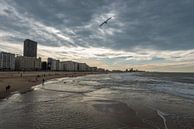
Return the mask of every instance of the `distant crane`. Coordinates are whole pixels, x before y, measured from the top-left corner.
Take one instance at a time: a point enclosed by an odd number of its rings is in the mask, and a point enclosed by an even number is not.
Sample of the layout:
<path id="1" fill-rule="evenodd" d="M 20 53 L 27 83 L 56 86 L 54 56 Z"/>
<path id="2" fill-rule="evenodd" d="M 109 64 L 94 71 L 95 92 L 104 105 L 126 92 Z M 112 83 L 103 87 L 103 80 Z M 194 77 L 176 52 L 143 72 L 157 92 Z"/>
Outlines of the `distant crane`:
<path id="1" fill-rule="evenodd" d="M 100 24 L 99 27 L 102 27 L 103 25 L 108 23 L 108 21 L 113 17 L 111 17 L 109 18 Z"/>

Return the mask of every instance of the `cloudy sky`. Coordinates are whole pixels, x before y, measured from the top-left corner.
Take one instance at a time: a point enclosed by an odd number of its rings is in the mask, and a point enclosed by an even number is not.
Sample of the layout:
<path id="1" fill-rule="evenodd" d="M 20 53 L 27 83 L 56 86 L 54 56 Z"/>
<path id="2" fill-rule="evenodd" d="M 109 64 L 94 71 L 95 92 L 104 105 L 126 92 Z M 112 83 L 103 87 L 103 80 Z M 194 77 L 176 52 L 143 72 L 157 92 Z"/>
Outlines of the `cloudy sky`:
<path id="1" fill-rule="evenodd" d="M 28 38 L 38 42 L 38 55 L 45 61 L 47 57 L 51 57 L 62 60 L 71 60 L 85 62 L 91 65 L 111 69 L 124 69 L 132 67 L 143 70 L 158 71 L 171 71 L 194 72 L 194 0 L 32 0 L 0 0 L 0 51 L 6 51 L 22 55 L 23 47 L 23 41 Z M 109 17 L 113 18 L 106 24 L 101 27 L 98 26 Z"/>

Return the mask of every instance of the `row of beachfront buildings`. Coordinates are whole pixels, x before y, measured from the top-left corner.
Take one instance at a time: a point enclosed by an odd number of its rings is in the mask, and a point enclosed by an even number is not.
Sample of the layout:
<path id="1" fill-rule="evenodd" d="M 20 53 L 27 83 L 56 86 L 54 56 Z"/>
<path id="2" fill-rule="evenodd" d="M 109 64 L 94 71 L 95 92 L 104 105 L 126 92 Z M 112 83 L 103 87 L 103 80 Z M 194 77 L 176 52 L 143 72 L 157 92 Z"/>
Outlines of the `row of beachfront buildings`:
<path id="1" fill-rule="evenodd" d="M 37 56 L 37 42 L 33 41 L 29 39 L 26 39 L 24 42 L 23 56 L 16 56 L 15 54 L 6 52 L 0 52 L 0 70 L 10 70 L 15 71 L 13 70 L 20 71 L 37 71 L 41 70 L 48 71 L 61 71 L 84 72 L 103 72 L 106 70 L 104 69 L 95 67 L 91 67 L 85 63 L 81 63 L 72 61 L 61 61 L 56 59 L 50 58 L 47 59 L 47 61 L 42 61 L 40 57 L 38 59 Z"/>

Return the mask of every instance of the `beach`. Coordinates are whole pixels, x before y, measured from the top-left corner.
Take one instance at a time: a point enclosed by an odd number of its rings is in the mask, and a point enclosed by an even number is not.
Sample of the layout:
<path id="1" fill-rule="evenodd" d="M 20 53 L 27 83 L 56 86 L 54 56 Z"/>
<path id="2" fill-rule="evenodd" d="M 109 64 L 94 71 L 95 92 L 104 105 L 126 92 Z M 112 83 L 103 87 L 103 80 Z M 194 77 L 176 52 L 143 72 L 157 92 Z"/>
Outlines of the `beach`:
<path id="1" fill-rule="evenodd" d="M 193 111 L 194 103 L 194 74 L 176 73 L 112 73 L 110 74 L 96 74 L 83 76 L 71 77 L 56 78 L 46 81 L 44 85 L 39 85 L 33 86 L 31 92 L 17 92 L 0 101 L 0 127 L 3 129 L 19 129 L 23 128 L 34 129 L 42 128 L 49 129 L 57 128 L 58 129 L 91 129 L 193 129 L 194 125 L 194 109 Z"/>
<path id="2" fill-rule="evenodd" d="M 26 92 L 31 90 L 31 87 L 42 83 L 43 79 L 46 81 L 52 79 L 56 78 L 69 77 L 73 77 L 82 76 L 90 74 L 96 74 L 98 73 L 90 72 L 38 72 L 32 72 L 34 71 L 28 72 L 23 72 L 19 71 L 21 72 L 0 72 L 0 99 L 5 97 L 9 95 L 13 92 L 17 91 L 22 92 Z M 6 88 L 9 84 L 10 88 L 6 93 Z"/>

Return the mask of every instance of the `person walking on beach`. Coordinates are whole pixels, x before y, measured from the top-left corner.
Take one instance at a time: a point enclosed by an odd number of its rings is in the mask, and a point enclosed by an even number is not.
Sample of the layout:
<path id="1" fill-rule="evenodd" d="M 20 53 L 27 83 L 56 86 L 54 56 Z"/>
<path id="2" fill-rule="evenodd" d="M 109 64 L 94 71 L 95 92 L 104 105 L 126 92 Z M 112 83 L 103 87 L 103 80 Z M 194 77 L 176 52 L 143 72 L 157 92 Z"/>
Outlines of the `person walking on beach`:
<path id="1" fill-rule="evenodd" d="M 11 86 L 9 85 L 7 86 L 6 87 L 6 93 L 10 90 Z"/>
<path id="2" fill-rule="evenodd" d="M 42 85 L 44 85 L 45 79 L 43 77 L 42 81 Z"/>

